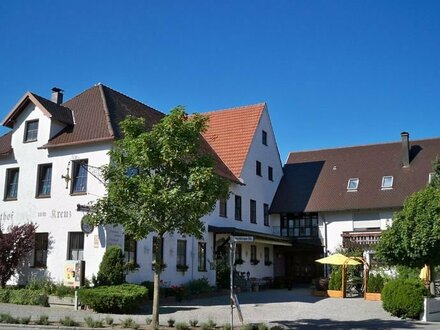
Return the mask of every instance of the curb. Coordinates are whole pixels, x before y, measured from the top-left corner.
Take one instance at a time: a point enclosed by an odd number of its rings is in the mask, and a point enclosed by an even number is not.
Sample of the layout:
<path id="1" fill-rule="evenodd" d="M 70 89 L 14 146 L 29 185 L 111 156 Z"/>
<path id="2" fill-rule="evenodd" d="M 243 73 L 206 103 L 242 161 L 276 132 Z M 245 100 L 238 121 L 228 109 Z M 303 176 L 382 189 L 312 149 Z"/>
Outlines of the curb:
<path id="1" fill-rule="evenodd" d="M 81 327 L 69 327 L 65 326 L 49 325 L 41 325 L 21 324 L 14 324 L 0 323 L 0 328 L 4 327 L 21 329 L 32 328 L 36 328 L 44 330 L 44 329 L 51 330 L 55 329 L 64 330 L 95 330 L 95 328 Z"/>

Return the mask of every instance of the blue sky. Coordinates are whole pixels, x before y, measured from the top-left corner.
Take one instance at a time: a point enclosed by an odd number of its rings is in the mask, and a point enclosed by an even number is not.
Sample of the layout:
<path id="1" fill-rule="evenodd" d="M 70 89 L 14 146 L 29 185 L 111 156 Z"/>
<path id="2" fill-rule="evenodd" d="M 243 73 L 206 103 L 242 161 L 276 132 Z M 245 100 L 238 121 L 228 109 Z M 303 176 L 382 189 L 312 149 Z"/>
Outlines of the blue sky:
<path id="1" fill-rule="evenodd" d="M 52 86 L 63 88 L 67 99 L 100 82 L 164 112 L 179 104 L 185 105 L 188 112 L 200 112 L 267 101 L 283 163 L 288 152 L 363 144 L 398 141 L 401 131 L 409 131 L 411 140 L 440 136 L 440 1 L 327 1 L 267 1 L 256 0 L 192 1 L 81 1 L 36 1 L 6 0 L 0 2 L 0 118 L 4 117 L 28 89 L 49 99 Z"/>

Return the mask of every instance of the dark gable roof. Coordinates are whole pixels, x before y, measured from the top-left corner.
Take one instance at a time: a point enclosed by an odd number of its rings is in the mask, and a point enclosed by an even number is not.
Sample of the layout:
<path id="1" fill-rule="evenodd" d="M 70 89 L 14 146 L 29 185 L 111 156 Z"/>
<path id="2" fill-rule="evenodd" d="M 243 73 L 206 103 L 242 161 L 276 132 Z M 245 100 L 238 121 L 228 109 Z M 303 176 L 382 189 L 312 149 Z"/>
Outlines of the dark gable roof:
<path id="1" fill-rule="evenodd" d="M 73 118 L 71 110 L 61 105 L 55 103 L 40 96 L 30 92 L 26 92 L 17 104 L 8 115 L 7 115 L 2 124 L 7 127 L 12 128 L 14 125 L 16 119 L 30 102 L 34 103 L 37 106 L 49 117 L 57 120 L 65 124 L 69 125 L 73 125 Z"/>
<path id="2" fill-rule="evenodd" d="M 6 156 L 12 153 L 13 150 L 11 146 L 11 142 L 12 132 L 9 132 L 0 137 L 0 157 Z"/>
<path id="3" fill-rule="evenodd" d="M 429 172 L 432 172 L 432 163 L 440 154 L 440 138 L 410 141 L 410 166 L 406 168 L 402 167 L 401 157 L 402 147 L 401 143 L 392 143 L 302 152 L 290 153 L 286 164 L 283 169 L 284 174 L 271 206 L 271 213 L 312 212 L 373 209 L 401 207 L 406 197 L 423 188 L 427 185 Z M 393 189 L 381 190 L 382 178 L 389 175 L 394 176 Z M 358 192 L 347 192 L 347 183 L 350 178 L 359 178 Z"/>

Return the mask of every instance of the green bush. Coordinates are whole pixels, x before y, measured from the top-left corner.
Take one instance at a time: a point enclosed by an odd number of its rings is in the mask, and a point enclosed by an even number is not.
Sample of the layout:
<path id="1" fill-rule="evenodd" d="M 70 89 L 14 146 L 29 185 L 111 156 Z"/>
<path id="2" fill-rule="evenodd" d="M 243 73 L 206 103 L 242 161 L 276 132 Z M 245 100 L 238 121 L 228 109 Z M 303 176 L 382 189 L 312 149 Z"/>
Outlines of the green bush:
<path id="1" fill-rule="evenodd" d="M 382 290 L 384 286 L 384 278 L 379 274 L 375 274 L 377 275 L 370 274 L 368 278 L 367 285 L 367 292 L 372 293 L 381 293 Z"/>
<path id="2" fill-rule="evenodd" d="M 19 323 L 19 320 L 13 317 L 8 313 L 4 313 L 0 314 L 0 323 L 15 324 Z"/>
<path id="3" fill-rule="evenodd" d="M 127 318 L 123 320 L 121 320 L 121 327 L 124 328 L 138 329 L 139 327 L 139 325 L 131 318 Z"/>
<path id="4" fill-rule="evenodd" d="M 102 328 L 104 327 L 103 322 L 102 320 L 94 320 L 92 317 L 88 316 L 89 317 L 85 317 L 84 320 L 87 326 L 87 327 L 92 328 Z"/>
<path id="5" fill-rule="evenodd" d="M 336 267 L 338 268 L 334 268 L 333 271 L 330 276 L 329 284 L 328 286 L 329 290 L 341 290 L 342 288 L 342 272 L 341 267 Z"/>
<path id="6" fill-rule="evenodd" d="M 10 293 L 11 289 L 5 288 L 6 289 L 1 289 L 0 287 L 0 303 L 8 303 L 10 299 Z"/>
<path id="7" fill-rule="evenodd" d="M 187 330 L 189 329 L 189 325 L 185 322 L 179 322 L 175 324 L 176 330 Z"/>
<path id="8" fill-rule="evenodd" d="M 189 281 L 189 282 L 184 285 L 186 291 L 188 295 L 193 295 L 198 294 L 211 292 L 212 290 L 206 277 L 201 279 L 198 279 Z"/>
<path id="9" fill-rule="evenodd" d="M 48 301 L 48 295 L 44 291 L 40 290 L 19 289 L 17 290 L 10 290 L 9 303 L 15 304 L 26 305 L 32 305 L 49 306 Z"/>
<path id="10" fill-rule="evenodd" d="M 40 316 L 37 321 L 34 322 L 38 325 L 48 325 L 49 323 L 49 317 L 46 315 L 40 315 Z"/>
<path id="11" fill-rule="evenodd" d="M 59 320 L 60 324 L 64 325 L 62 326 L 74 327 L 79 325 L 78 322 L 74 321 L 70 316 L 65 316 L 65 317 Z"/>
<path id="12" fill-rule="evenodd" d="M 86 288 L 78 290 L 78 297 L 82 304 L 86 305 L 98 313 L 129 313 L 136 309 L 140 303 L 148 297 L 148 290 L 143 286 L 132 284 L 124 284 L 116 286 L 102 286 L 94 288 Z"/>
<path id="13" fill-rule="evenodd" d="M 381 294 L 384 309 L 389 312 L 394 316 L 405 318 L 410 318 L 417 319 L 423 311 L 423 297 L 426 292 L 426 289 L 423 285 L 420 279 L 394 279 L 387 282 L 384 287 Z"/>
<path id="14" fill-rule="evenodd" d="M 96 284 L 99 286 L 118 285 L 125 283 L 124 266 L 124 259 L 122 251 L 119 246 L 110 246 L 106 251 L 100 264 L 98 273 L 97 274 Z"/>

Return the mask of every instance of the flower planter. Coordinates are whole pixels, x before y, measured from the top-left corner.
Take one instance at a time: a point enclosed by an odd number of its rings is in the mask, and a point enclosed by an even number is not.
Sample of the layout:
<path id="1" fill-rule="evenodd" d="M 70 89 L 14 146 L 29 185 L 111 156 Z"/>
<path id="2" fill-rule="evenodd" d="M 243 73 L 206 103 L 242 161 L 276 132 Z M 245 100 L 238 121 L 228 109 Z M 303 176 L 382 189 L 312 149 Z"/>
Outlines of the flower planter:
<path id="1" fill-rule="evenodd" d="M 333 298 L 342 298 L 343 296 L 343 291 L 341 290 L 327 290 L 327 293 L 328 297 Z"/>
<path id="2" fill-rule="evenodd" d="M 313 296 L 322 297 L 328 297 L 327 291 L 321 290 L 312 289 L 311 292 L 311 293 Z"/>
<path id="3" fill-rule="evenodd" d="M 62 307 L 73 307 L 74 305 L 74 298 L 72 297 L 64 297 L 60 298 L 56 296 L 49 296 L 49 301 L 48 299 L 49 304 L 52 308 L 53 306 Z"/>
<path id="4" fill-rule="evenodd" d="M 365 295 L 365 300 L 372 301 L 381 301 L 381 293 L 372 293 L 366 292 Z"/>

